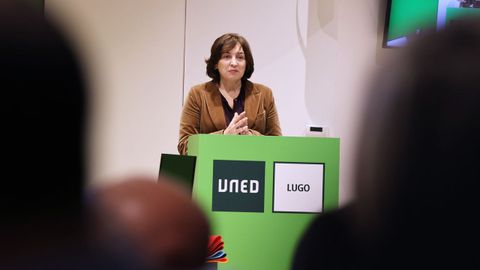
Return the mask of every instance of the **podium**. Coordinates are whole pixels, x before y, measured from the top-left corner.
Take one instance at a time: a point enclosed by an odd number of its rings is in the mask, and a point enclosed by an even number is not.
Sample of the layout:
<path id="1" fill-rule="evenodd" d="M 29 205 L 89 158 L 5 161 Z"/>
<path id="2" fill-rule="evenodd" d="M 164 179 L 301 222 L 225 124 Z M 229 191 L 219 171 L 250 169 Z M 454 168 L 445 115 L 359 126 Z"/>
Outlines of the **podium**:
<path id="1" fill-rule="evenodd" d="M 204 134 L 190 136 L 188 146 L 188 155 L 196 157 L 196 164 L 192 196 L 203 210 L 209 219 L 213 235 L 220 235 L 224 241 L 223 251 L 227 254 L 228 262 L 218 264 L 216 269 L 290 269 L 295 249 L 302 234 L 311 221 L 318 213 L 338 207 L 339 187 L 339 150 L 340 142 L 338 138 L 269 136 L 235 136 Z"/>

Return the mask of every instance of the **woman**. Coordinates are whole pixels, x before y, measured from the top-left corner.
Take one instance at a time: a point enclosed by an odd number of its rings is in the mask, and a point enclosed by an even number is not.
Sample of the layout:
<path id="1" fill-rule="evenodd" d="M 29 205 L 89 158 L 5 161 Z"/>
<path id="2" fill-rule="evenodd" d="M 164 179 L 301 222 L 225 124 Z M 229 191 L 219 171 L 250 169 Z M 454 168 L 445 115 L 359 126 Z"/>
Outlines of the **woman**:
<path id="1" fill-rule="evenodd" d="M 249 45 L 245 38 L 237 34 L 227 33 L 216 39 L 212 45 L 210 58 L 206 60 L 207 68 L 207 74 L 212 80 L 208 82 L 194 86 L 189 93 L 181 115 L 178 149 L 179 153 L 185 155 L 187 151 L 187 145 L 189 136 L 196 134 L 256 135 L 281 135 L 281 130 L 274 100 L 271 89 L 263 85 L 248 81 L 254 70 L 254 62 Z"/>

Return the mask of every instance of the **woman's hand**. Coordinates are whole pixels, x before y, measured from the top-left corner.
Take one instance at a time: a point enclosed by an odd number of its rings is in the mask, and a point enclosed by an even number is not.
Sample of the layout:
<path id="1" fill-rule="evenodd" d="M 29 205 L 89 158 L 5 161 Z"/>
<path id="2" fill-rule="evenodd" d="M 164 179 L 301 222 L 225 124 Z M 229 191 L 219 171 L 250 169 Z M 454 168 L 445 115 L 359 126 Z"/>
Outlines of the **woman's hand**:
<path id="1" fill-rule="evenodd" d="M 249 135 L 250 133 L 248 127 L 248 119 L 246 116 L 245 110 L 244 112 L 240 113 L 241 114 L 235 113 L 233 118 L 228 127 L 224 130 L 223 134 L 230 135 Z"/>

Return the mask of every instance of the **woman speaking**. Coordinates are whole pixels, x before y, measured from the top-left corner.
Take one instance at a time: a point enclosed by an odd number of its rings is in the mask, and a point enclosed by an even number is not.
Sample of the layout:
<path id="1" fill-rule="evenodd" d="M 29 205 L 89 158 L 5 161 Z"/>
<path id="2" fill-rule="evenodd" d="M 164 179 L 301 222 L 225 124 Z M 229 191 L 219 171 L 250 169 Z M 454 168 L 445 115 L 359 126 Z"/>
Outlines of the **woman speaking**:
<path id="1" fill-rule="evenodd" d="M 194 86 L 190 90 L 181 115 L 178 149 L 180 154 L 187 155 L 187 145 L 189 136 L 196 134 L 256 135 L 281 135 L 280 125 L 274 100 L 271 89 L 263 85 L 248 81 L 254 70 L 254 60 L 248 43 L 245 38 L 237 34 L 227 33 L 216 39 L 211 48 L 211 55 L 206 61 L 206 73 L 213 80 Z"/>

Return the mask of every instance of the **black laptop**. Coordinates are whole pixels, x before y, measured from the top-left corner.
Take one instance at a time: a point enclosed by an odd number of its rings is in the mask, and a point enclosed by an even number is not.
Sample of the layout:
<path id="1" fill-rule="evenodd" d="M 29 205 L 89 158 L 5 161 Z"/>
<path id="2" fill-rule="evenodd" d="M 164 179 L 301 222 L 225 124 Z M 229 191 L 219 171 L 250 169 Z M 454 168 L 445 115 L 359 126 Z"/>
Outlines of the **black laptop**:
<path id="1" fill-rule="evenodd" d="M 185 186 L 188 190 L 192 191 L 193 187 L 193 183 L 195 170 L 196 158 L 195 156 L 190 156 L 171 154 L 166 154 L 162 153 L 160 162 L 159 175 L 164 175 L 181 184 Z"/>

